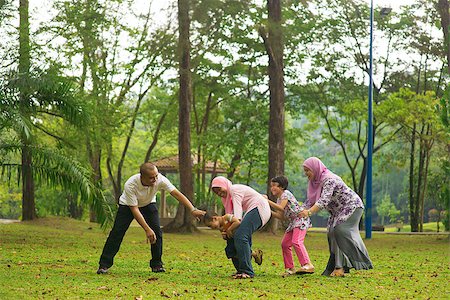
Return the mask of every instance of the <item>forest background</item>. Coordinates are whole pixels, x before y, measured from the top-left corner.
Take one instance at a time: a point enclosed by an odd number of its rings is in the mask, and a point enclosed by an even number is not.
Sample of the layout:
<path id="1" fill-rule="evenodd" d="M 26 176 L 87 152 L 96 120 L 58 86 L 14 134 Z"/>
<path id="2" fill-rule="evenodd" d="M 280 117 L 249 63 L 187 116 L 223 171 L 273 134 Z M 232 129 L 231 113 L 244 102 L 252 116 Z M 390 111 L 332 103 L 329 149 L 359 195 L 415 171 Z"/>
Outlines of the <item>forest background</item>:
<path id="1" fill-rule="evenodd" d="M 0 218 L 18 218 L 28 220 L 49 215 L 58 215 L 107 223 L 111 220 L 125 180 L 137 172 L 140 164 L 179 154 L 179 120 L 179 87 L 180 49 L 177 2 L 171 1 L 166 8 L 155 11 L 149 3 L 122 0 L 44 1 L 35 9 L 31 9 L 27 0 L 14 1 L 2 0 L 0 4 L 1 39 L 0 60 L 0 162 L 2 169 L 0 188 Z M 417 0 L 395 9 L 385 16 L 376 5 L 374 19 L 374 206 L 374 223 L 381 224 L 404 222 L 410 224 L 412 231 L 423 231 L 422 222 L 443 221 L 448 231 L 450 153 L 448 105 L 449 93 L 448 1 Z M 289 189 L 303 202 L 306 196 L 306 182 L 301 165 L 308 156 L 318 156 L 364 199 L 367 161 L 367 110 L 369 62 L 369 3 L 356 0 L 321 0 L 301 1 L 280 1 L 282 18 L 278 28 L 281 35 L 284 94 L 284 132 L 280 132 L 286 149 L 280 155 L 284 165 L 283 172 L 290 180 Z M 198 206 L 217 207 L 218 200 L 209 190 L 210 175 L 206 171 L 207 162 L 226 171 L 225 175 L 234 182 L 248 184 L 265 194 L 270 173 L 269 149 L 274 128 L 269 128 L 270 96 L 268 69 L 273 57 L 270 38 L 273 34 L 267 3 L 262 1 L 191 0 L 189 9 L 190 81 L 189 146 L 193 159 L 193 202 Z M 166 175 L 176 186 L 192 172 L 180 170 L 181 174 Z M 169 212 L 173 217 L 177 212 L 177 202 L 169 198 Z"/>

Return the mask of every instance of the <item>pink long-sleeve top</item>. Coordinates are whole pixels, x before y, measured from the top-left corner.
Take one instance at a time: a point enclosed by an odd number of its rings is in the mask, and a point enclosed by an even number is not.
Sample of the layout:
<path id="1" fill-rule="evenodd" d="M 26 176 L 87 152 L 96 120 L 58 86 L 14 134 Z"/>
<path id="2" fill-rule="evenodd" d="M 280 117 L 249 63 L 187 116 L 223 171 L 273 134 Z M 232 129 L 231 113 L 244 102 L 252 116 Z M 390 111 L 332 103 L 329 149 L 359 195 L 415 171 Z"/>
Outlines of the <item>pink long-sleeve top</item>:
<path id="1" fill-rule="evenodd" d="M 267 200 L 259 193 L 252 188 L 248 186 L 239 184 L 233 184 L 231 187 L 231 195 L 233 206 L 233 211 L 228 211 L 224 212 L 233 214 L 236 218 L 241 219 L 245 216 L 245 214 L 255 208 L 257 208 L 262 222 L 262 227 L 269 221 L 271 214 L 270 207 Z"/>

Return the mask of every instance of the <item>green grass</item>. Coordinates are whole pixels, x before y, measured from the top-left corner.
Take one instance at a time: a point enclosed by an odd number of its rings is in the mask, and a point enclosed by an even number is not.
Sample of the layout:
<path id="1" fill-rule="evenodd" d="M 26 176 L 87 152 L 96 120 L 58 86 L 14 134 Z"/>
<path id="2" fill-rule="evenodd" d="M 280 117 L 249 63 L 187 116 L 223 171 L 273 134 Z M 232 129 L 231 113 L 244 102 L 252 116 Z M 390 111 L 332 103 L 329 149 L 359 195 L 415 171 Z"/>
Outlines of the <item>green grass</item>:
<path id="1" fill-rule="evenodd" d="M 225 244 L 217 231 L 205 230 L 193 235 L 164 234 L 164 259 L 168 272 L 163 274 L 151 273 L 148 267 L 149 252 L 142 229 L 135 227 L 129 229 L 113 266 L 107 275 L 95 275 L 99 256 L 107 234 L 94 224 L 59 218 L 48 218 L 30 222 L 0 225 L 0 299 L 151 299 L 172 298 L 195 299 L 381 299 L 449 299 L 449 236 L 374 235 L 373 239 L 365 241 L 376 269 L 365 271 L 353 271 L 345 278 L 331 278 L 320 275 L 329 257 L 325 233 L 308 233 L 306 244 L 310 256 L 316 267 L 316 274 L 282 278 L 283 266 L 280 246 L 281 234 L 276 236 L 263 233 L 256 233 L 253 240 L 254 248 L 260 248 L 265 252 L 262 266 L 254 265 L 256 277 L 250 280 L 234 280 L 229 276 L 233 271 L 232 264 L 226 258 L 223 251 Z"/>
<path id="2" fill-rule="evenodd" d="M 437 232 L 437 222 L 432 222 L 428 223 L 424 223 L 423 226 L 423 232 Z M 396 224 L 385 225 L 385 231 L 388 232 L 396 232 L 398 231 L 396 225 Z M 401 232 L 411 232 L 411 226 L 407 224 L 404 224 L 400 231 Z M 439 227 L 439 231 L 441 232 L 445 231 L 445 228 L 442 222 L 440 222 Z"/>

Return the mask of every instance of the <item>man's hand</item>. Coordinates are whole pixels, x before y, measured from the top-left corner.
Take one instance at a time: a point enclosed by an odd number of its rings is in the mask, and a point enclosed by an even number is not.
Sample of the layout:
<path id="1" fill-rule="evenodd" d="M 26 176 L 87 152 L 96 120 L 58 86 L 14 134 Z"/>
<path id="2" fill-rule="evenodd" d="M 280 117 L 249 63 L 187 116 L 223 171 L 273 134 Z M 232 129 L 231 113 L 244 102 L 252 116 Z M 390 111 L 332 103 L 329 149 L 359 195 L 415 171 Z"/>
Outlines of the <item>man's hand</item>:
<path id="1" fill-rule="evenodd" d="M 193 209 L 195 210 L 191 211 L 191 213 L 197 220 L 201 220 L 199 219 L 206 214 L 206 211 L 201 210 L 197 209 Z"/>
<path id="2" fill-rule="evenodd" d="M 147 237 L 147 241 L 151 243 L 149 244 L 155 244 L 156 242 L 156 236 L 154 232 L 150 227 L 148 231 L 147 229 L 145 232 Z"/>

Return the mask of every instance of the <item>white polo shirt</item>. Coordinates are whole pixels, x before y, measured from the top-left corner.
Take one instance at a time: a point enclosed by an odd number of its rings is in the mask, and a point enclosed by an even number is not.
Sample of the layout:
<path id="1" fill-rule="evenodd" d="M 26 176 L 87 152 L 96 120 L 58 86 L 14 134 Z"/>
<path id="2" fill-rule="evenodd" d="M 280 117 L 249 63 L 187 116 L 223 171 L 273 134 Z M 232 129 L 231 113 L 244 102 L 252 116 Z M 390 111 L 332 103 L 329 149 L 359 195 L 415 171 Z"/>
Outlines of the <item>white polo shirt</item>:
<path id="1" fill-rule="evenodd" d="M 164 176 L 162 174 L 158 174 L 158 177 L 154 186 L 143 186 L 141 182 L 141 174 L 139 173 L 130 177 L 125 183 L 123 192 L 119 199 L 119 204 L 130 206 L 135 206 L 142 207 L 152 203 L 156 202 L 156 193 L 161 190 L 164 190 L 170 193 L 177 188 Z"/>

